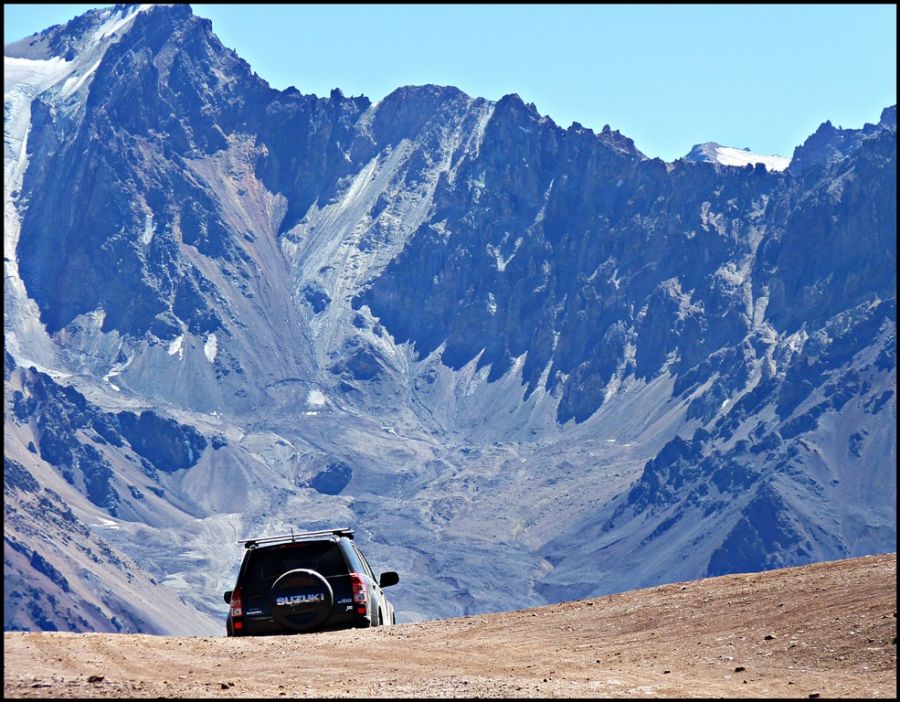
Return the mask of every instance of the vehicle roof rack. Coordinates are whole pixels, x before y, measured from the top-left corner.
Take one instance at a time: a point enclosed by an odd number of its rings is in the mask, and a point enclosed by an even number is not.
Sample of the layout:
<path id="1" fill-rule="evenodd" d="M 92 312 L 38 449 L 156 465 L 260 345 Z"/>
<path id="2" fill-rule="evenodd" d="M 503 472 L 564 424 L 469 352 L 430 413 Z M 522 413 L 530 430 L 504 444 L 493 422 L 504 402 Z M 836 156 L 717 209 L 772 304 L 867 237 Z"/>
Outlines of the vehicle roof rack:
<path id="1" fill-rule="evenodd" d="M 267 537 L 257 537 L 237 541 L 244 544 L 245 549 L 253 548 L 262 543 L 291 542 L 330 535 L 345 536 L 352 539 L 354 534 L 353 530 L 349 528 L 334 528 L 321 530 L 302 532 L 294 532 L 292 529 L 290 534 Z"/>

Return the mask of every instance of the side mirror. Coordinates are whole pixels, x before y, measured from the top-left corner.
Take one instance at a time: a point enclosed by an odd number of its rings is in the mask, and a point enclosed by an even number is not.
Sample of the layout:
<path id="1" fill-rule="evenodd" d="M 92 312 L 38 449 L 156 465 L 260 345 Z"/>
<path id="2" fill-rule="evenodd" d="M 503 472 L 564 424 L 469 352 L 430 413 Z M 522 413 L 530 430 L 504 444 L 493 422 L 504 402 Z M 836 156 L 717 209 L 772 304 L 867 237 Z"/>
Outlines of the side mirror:
<path id="1" fill-rule="evenodd" d="M 232 603 L 231 602 L 232 591 L 229 590 L 224 593 L 224 601 L 228 604 Z"/>
<path id="2" fill-rule="evenodd" d="M 399 581 L 399 576 L 397 572 L 391 571 L 387 571 L 380 574 L 379 585 L 382 588 L 388 587 L 397 584 Z"/>

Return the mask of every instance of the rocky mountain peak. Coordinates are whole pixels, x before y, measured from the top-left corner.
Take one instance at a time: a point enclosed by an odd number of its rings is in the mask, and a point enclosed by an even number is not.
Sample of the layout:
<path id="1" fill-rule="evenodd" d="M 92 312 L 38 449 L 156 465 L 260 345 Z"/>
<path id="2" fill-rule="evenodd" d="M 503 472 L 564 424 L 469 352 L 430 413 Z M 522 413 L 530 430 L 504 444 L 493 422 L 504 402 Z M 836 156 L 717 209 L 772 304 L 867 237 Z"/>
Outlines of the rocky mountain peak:
<path id="1" fill-rule="evenodd" d="M 817 130 L 800 145 L 795 148 L 789 170 L 794 175 L 799 175 L 811 167 L 833 163 L 847 156 L 857 149 L 864 140 L 875 135 L 882 129 L 896 129 L 896 105 L 884 109 L 877 124 L 867 123 L 860 129 L 847 129 L 836 127 L 828 120 L 821 124 Z"/>
<path id="2" fill-rule="evenodd" d="M 122 34 L 128 30 L 139 13 L 151 12 L 156 6 L 130 4 L 91 10 L 63 24 L 56 25 L 5 46 L 4 55 L 8 57 L 44 60 L 60 58 L 68 62 L 76 60 L 79 55 L 107 37 Z"/>
<path id="3" fill-rule="evenodd" d="M 896 364 L 896 134 L 893 110 L 860 131 L 824 125 L 794 155 L 800 178 L 781 175 L 773 158 L 708 142 L 674 164 L 645 158 L 618 129 L 561 128 L 514 93 L 494 102 L 439 85 L 401 87 L 376 104 L 335 90 L 325 97 L 272 89 L 184 6 L 99 10 L 14 46 L 5 61 L 5 445 L 14 572 L 6 592 L 36 606 L 16 619 L 86 628 L 112 611 L 134 630 L 148 625 L 114 597 L 100 597 L 95 579 L 125 596 L 134 570 L 146 592 L 158 587 L 204 614 L 188 625 L 205 632 L 221 620 L 220 586 L 234 571 L 240 536 L 355 523 L 373 561 L 406 572 L 452 573 L 396 595 L 401 621 L 525 606 L 682 579 L 896 549 Z M 71 592 L 89 592 L 101 615 L 68 615 Z M 86 551 L 71 562 L 70 541 L 109 551 L 99 577 Z"/>

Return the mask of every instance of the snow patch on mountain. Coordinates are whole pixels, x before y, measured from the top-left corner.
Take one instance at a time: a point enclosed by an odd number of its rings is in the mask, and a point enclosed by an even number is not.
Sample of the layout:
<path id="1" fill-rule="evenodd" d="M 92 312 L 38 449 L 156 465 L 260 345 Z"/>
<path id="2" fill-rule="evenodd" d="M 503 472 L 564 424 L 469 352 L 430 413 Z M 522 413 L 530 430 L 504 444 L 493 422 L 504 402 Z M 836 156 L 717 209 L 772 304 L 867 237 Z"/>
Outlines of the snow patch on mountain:
<path id="1" fill-rule="evenodd" d="M 319 390 L 315 389 L 311 389 L 307 396 L 307 403 L 311 406 L 316 407 L 320 407 L 325 405 L 326 401 L 326 396 Z"/>
<path id="2" fill-rule="evenodd" d="M 145 226 L 140 238 L 141 242 L 144 246 L 149 246 L 153 238 L 155 231 L 154 218 L 152 213 L 147 213 L 145 219 Z"/>
<path id="3" fill-rule="evenodd" d="M 40 316 L 36 304 L 28 296 L 19 273 L 16 254 L 21 228 L 21 216 L 17 199 L 28 164 L 27 143 L 31 125 L 31 103 L 35 97 L 68 75 L 72 67 L 64 59 L 56 57 L 46 60 L 11 57 L 4 56 L 4 328 L 7 347 L 14 357 L 55 367 L 55 355 L 52 344 L 39 321 Z"/>
<path id="4" fill-rule="evenodd" d="M 19 272 L 16 254 L 21 229 L 22 205 L 17 199 L 28 164 L 28 136 L 31 129 L 31 106 L 33 100 L 48 92 L 58 94 L 60 106 L 75 94 L 84 96 L 65 109 L 70 112 L 82 106 L 86 96 L 84 88 L 97 70 L 108 48 L 123 35 L 123 31 L 139 13 L 152 9 L 154 5 L 147 4 L 138 6 L 118 6 L 95 11 L 93 15 L 94 30 L 83 34 L 76 42 L 76 47 L 69 59 L 59 56 L 40 58 L 18 55 L 30 51 L 25 40 L 11 44 L 4 51 L 4 328 L 7 350 L 24 363 L 30 362 L 49 367 L 57 366 L 56 352 L 40 321 L 40 314 L 34 301 L 29 298 Z"/>
<path id="5" fill-rule="evenodd" d="M 748 149 L 742 149 L 720 145 L 714 142 L 709 142 L 696 145 L 692 149 L 684 158 L 689 161 L 711 163 L 728 166 L 741 167 L 749 165 L 763 164 L 770 171 L 784 171 L 790 164 L 791 159 L 776 155 L 763 155 L 752 152 Z"/>
<path id="6" fill-rule="evenodd" d="M 216 334 L 211 333 L 208 337 L 204 344 L 204 353 L 210 363 L 213 363 L 217 355 L 218 343 Z"/>
<path id="7" fill-rule="evenodd" d="M 184 338 L 184 334 L 182 334 L 177 337 L 169 344 L 168 349 L 168 354 L 173 355 L 178 354 L 179 360 L 183 360 L 184 354 L 183 346 Z"/>
<path id="8" fill-rule="evenodd" d="M 127 25 L 134 20 L 138 13 L 143 12 L 154 6 L 151 4 L 142 4 L 137 6 L 117 6 L 108 10 L 107 19 L 95 31 L 89 43 L 93 43 L 110 36 L 121 30 Z"/>
<path id="9" fill-rule="evenodd" d="M 77 91 L 93 75 L 101 63 L 102 59 L 98 59 L 90 68 L 83 72 L 75 71 L 67 78 L 60 91 L 60 95 L 64 98 L 67 98 Z"/>
<path id="10" fill-rule="evenodd" d="M 115 391 L 120 391 L 120 388 L 112 382 L 112 378 L 122 373 L 131 364 L 134 359 L 134 355 L 126 358 L 123 362 L 117 363 L 111 368 L 107 374 L 103 376 L 103 380 L 108 383 Z"/>

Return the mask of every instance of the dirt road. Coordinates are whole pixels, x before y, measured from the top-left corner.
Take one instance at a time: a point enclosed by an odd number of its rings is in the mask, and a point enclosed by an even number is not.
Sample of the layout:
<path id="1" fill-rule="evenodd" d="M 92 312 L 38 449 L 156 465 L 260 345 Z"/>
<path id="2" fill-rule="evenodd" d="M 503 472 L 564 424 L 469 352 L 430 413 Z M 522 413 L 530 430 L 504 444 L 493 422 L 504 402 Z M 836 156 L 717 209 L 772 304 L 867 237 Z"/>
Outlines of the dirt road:
<path id="1" fill-rule="evenodd" d="M 896 553 L 755 574 L 725 576 L 516 612 L 401 625 L 386 628 L 259 639 L 51 633 L 4 633 L 4 696 L 27 697 L 341 697 L 816 697 L 896 697 Z"/>

